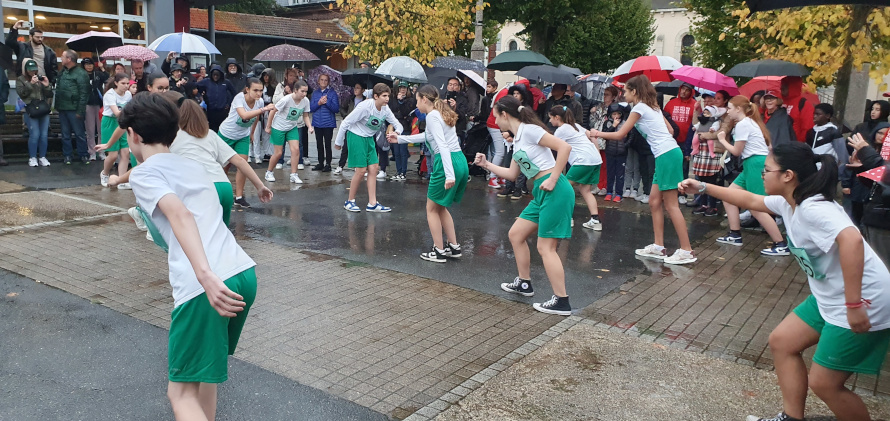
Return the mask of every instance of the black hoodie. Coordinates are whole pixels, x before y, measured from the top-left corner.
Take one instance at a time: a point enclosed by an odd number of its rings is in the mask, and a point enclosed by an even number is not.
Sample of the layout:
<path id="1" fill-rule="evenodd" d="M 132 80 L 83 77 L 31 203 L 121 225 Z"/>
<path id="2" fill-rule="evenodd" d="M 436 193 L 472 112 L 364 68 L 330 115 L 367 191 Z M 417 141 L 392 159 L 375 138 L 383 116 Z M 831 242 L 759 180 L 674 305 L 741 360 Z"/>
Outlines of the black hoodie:
<path id="1" fill-rule="evenodd" d="M 226 64 L 222 71 L 224 71 L 226 80 L 230 81 L 235 89 L 236 92 L 242 92 L 247 82 L 247 77 L 243 73 L 242 67 L 238 63 L 234 58 L 229 58 L 226 60 Z M 230 64 L 234 64 L 237 66 L 237 70 L 235 74 L 229 73 L 228 68 Z"/>
<path id="2" fill-rule="evenodd" d="M 862 135 L 864 139 L 869 139 L 877 124 L 888 121 L 888 116 L 890 116 L 890 102 L 883 100 L 879 100 L 872 103 L 872 106 L 877 103 L 881 109 L 880 117 L 877 119 L 870 119 L 870 118 L 856 126 L 853 131 Z M 869 118 L 870 116 L 870 110 L 867 110 Z"/>
<path id="3" fill-rule="evenodd" d="M 207 109 L 211 111 L 216 110 L 224 110 L 229 108 L 233 99 L 237 94 L 238 91 L 235 90 L 232 83 L 225 79 L 223 71 L 221 67 L 217 65 L 212 65 L 209 76 L 198 83 L 199 92 L 203 95 L 207 105 Z M 218 81 L 213 81 L 213 72 L 217 72 L 221 75 Z"/>

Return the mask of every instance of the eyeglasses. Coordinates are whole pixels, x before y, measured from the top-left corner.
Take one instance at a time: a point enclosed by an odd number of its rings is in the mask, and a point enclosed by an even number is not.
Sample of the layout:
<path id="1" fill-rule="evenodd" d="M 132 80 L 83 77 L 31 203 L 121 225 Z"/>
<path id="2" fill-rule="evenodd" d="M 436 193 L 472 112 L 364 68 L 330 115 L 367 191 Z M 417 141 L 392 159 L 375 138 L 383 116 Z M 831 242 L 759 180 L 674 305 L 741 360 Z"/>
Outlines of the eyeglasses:
<path id="1" fill-rule="evenodd" d="M 764 177 L 767 173 L 774 172 L 779 172 L 784 171 L 780 169 L 774 170 L 767 170 L 765 167 L 761 172 L 761 176 Z"/>

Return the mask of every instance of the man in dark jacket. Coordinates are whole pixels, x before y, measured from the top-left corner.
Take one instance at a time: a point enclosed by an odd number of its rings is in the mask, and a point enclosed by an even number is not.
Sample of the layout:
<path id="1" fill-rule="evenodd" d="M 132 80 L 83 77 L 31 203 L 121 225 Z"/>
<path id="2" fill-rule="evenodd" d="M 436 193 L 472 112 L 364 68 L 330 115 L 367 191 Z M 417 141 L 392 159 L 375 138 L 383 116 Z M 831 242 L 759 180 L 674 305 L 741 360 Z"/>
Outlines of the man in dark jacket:
<path id="1" fill-rule="evenodd" d="M 0 104 L 5 104 L 8 99 L 9 89 L 10 87 L 6 69 L 1 67 L 0 68 Z M 3 154 L 3 145 L 2 138 L 0 138 L 0 166 L 5 166 L 9 163 L 4 159 Z M 6 121 L 5 114 L 5 109 L 0 114 L 0 125 L 4 125 Z"/>
<path id="2" fill-rule="evenodd" d="M 244 74 L 241 67 L 234 58 L 228 58 L 226 62 L 226 72 L 225 77 L 233 86 L 236 92 L 242 92 L 245 87 L 247 82 L 247 78 Z"/>
<path id="3" fill-rule="evenodd" d="M 492 79 L 487 82 L 486 95 L 482 99 L 480 107 L 480 111 L 479 118 L 475 120 L 482 123 L 487 122 L 492 108 L 493 103 L 493 99 L 498 90 L 498 82 Z"/>
<path id="4" fill-rule="evenodd" d="M 205 79 L 198 83 L 199 92 L 205 100 L 207 107 L 207 116 L 211 131 L 218 131 L 220 125 L 227 117 L 230 106 L 232 101 L 237 94 L 232 83 L 226 80 L 222 68 L 217 65 L 212 65 L 210 73 L 210 77 Z"/>
<path id="5" fill-rule="evenodd" d="M 169 76 L 172 76 L 173 68 L 175 64 L 179 65 L 182 72 L 180 78 L 186 79 L 185 83 L 194 81 L 194 78 L 191 74 L 190 62 L 187 57 L 182 55 L 175 57 L 174 61 L 175 52 L 170 52 L 161 66 L 162 72 Z M 175 87 L 171 82 L 171 90 Z"/>
<path id="6" fill-rule="evenodd" d="M 414 117 L 412 113 L 416 108 L 416 99 L 410 92 L 407 82 L 402 81 L 399 84 L 395 94 L 392 95 L 388 105 L 393 114 L 403 127 L 402 135 L 410 135 L 412 128 L 412 121 Z M 392 179 L 398 181 L 404 181 L 407 170 L 409 152 L 407 144 L 392 144 L 391 146 L 397 169 L 397 173 Z"/>
<path id="7" fill-rule="evenodd" d="M 767 105 L 763 117 L 764 123 L 770 134 L 771 146 L 779 145 L 792 142 L 797 140 L 794 130 L 793 123 L 782 103 L 781 103 L 777 93 L 773 91 L 767 91 L 763 97 L 763 102 L 774 101 Z"/>
<path id="8" fill-rule="evenodd" d="M 81 65 L 87 73 L 90 83 L 90 93 L 86 108 L 85 121 L 88 151 L 91 160 L 95 160 L 96 156 L 94 148 L 101 135 L 101 127 L 99 114 L 103 104 L 103 97 L 105 90 L 105 86 L 109 77 L 104 70 L 102 63 L 95 58 L 83 58 Z"/>
<path id="9" fill-rule="evenodd" d="M 10 30 L 6 38 L 5 43 L 16 55 L 18 62 L 15 67 L 16 75 L 21 75 L 21 64 L 25 58 L 30 58 L 35 60 L 38 64 L 38 76 L 47 76 L 51 84 L 55 82 L 56 77 L 58 73 L 58 64 L 56 55 L 52 49 L 44 45 L 43 40 L 44 38 L 43 31 L 36 27 L 32 28 L 29 32 L 30 38 L 29 42 L 18 42 L 18 31 L 26 21 L 19 21 L 16 22 Z"/>
<path id="10" fill-rule="evenodd" d="M 551 96 L 544 102 L 543 107 L 538 107 L 539 116 L 546 124 L 550 130 L 556 130 L 549 122 L 549 112 L 552 107 L 558 105 L 567 107 L 571 110 L 576 121 L 580 121 L 583 117 L 583 111 L 580 102 L 575 101 L 573 97 L 569 98 L 566 94 L 567 89 L 567 85 L 563 84 L 554 84 L 551 92 Z"/>
<path id="11" fill-rule="evenodd" d="M 262 73 L 266 70 L 266 68 L 263 63 L 257 63 L 252 66 L 251 71 L 251 72 L 247 74 L 248 79 L 249 78 L 261 78 Z"/>
<path id="12" fill-rule="evenodd" d="M 185 71 L 179 63 L 174 63 L 171 67 L 169 75 L 169 85 L 171 90 L 181 93 L 185 94 L 185 87 L 189 82 L 188 78 Z"/>
<path id="13" fill-rule="evenodd" d="M 77 64 L 77 53 L 72 50 L 66 50 L 62 55 L 62 70 L 59 74 L 57 79 L 55 97 L 55 107 L 58 112 L 61 125 L 62 146 L 65 164 L 70 165 L 72 157 L 71 132 L 75 135 L 78 155 L 84 164 L 90 164 L 86 139 L 84 118 L 90 90 L 90 81 L 86 71 Z"/>

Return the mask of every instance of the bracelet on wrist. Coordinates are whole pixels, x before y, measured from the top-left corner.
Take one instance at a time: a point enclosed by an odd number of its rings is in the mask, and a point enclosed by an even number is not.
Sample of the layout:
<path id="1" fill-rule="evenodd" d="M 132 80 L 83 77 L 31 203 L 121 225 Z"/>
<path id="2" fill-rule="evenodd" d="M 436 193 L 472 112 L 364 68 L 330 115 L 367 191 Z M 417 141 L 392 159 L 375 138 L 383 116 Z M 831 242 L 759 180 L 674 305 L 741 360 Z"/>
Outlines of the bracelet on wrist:
<path id="1" fill-rule="evenodd" d="M 699 190 L 698 191 L 699 194 L 701 194 L 705 192 L 707 187 L 707 183 L 703 182 L 701 182 L 701 186 Z"/>
<path id="2" fill-rule="evenodd" d="M 870 308 L 871 304 L 871 300 L 866 299 L 862 298 L 860 301 L 856 302 L 848 303 L 850 302 L 846 303 L 845 304 L 848 309 L 852 309 L 859 308 L 864 306 L 866 308 Z"/>

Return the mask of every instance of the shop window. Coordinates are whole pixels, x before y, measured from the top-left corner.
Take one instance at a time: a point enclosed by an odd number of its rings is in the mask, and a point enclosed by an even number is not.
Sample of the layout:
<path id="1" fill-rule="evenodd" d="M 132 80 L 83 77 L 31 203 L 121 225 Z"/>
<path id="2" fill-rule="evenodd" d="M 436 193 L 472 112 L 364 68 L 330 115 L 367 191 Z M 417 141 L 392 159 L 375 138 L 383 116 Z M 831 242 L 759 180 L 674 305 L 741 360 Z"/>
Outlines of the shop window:
<path id="1" fill-rule="evenodd" d="M 2 23 L 4 30 L 8 30 L 16 21 L 21 20 L 28 21 L 29 19 L 27 10 L 7 7 L 3 7 L 3 15 L 6 21 Z M 40 27 L 39 23 L 37 26 Z"/>
<path id="2" fill-rule="evenodd" d="M 144 14 L 144 1 L 128 0 L 124 0 L 122 13 L 130 15 L 143 16 Z"/>
<path id="3" fill-rule="evenodd" d="M 118 15 L 117 0 L 81 0 L 77 1 L 65 0 L 33 0 L 33 5 L 38 6 L 49 7 L 84 11 L 97 13 Z"/>
<path id="4" fill-rule="evenodd" d="M 145 33 L 145 22 L 127 21 L 123 21 L 123 37 L 126 39 L 142 40 L 146 40 Z"/>
<path id="5" fill-rule="evenodd" d="M 107 31 L 119 33 L 118 20 L 116 19 L 98 18 L 61 13 L 39 12 L 46 18 L 37 24 L 41 28 L 46 32 L 54 32 L 70 34 L 79 34 L 87 32 L 91 30 L 100 31 Z"/>

